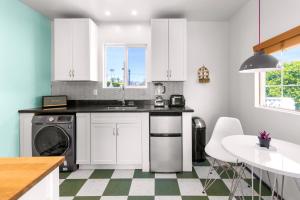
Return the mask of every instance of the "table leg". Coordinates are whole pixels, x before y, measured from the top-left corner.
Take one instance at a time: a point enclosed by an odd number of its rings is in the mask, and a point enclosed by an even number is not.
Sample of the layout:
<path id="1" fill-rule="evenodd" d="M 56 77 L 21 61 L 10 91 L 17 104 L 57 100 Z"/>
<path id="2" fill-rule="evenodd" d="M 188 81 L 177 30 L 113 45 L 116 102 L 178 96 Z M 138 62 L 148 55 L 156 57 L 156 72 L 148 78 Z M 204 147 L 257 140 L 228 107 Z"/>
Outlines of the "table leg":
<path id="1" fill-rule="evenodd" d="M 282 179 L 281 192 L 281 200 L 283 200 L 283 196 L 284 186 L 284 181 L 285 177 L 283 174 Z"/>
<path id="2" fill-rule="evenodd" d="M 263 199 L 261 197 L 261 192 L 262 178 L 262 169 L 258 169 L 260 170 L 259 180 L 260 178 L 259 183 L 259 200 Z"/>
<path id="3" fill-rule="evenodd" d="M 254 169 L 252 165 L 251 170 L 251 175 L 252 181 L 251 179 L 252 185 L 252 200 L 254 200 Z"/>
<path id="4" fill-rule="evenodd" d="M 274 199 L 275 191 L 277 180 L 277 176 L 278 175 L 274 174 L 274 181 L 272 191 L 272 198 L 271 199 L 273 200 Z"/>

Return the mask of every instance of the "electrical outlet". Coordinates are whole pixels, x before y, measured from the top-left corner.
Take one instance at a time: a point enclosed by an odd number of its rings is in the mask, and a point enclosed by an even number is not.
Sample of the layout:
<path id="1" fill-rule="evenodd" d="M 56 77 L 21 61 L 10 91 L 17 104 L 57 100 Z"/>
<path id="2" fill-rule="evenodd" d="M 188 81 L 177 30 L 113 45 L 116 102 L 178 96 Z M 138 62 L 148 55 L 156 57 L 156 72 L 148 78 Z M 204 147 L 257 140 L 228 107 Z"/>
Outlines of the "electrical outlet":
<path id="1" fill-rule="evenodd" d="M 93 90 L 93 95 L 97 96 L 98 94 L 98 90 L 96 89 Z"/>

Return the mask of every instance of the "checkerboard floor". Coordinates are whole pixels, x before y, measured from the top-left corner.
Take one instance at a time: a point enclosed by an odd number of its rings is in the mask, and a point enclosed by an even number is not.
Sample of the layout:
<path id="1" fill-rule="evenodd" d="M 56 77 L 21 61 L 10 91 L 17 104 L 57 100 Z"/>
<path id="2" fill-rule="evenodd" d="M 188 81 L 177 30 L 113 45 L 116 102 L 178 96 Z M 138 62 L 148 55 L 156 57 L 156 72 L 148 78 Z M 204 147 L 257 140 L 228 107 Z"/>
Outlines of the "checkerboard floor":
<path id="1" fill-rule="evenodd" d="M 217 179 L 213 185 L 207 191 L 207 193 L 202 193 L 204 183 L 207 178 L 208 171 L 211 164 L 210 160 L 205 162 L 194 164 L 192 172 L 174 173 L 170 174 L 150 173 L 145 173 L 138 169 L 134 170 L 78 170 L 72 173 L 60 173 L 60 200 L 228 200 L 229 188 L 232 180 L 231 178 L 232 173 L 229 173 L 229 177 L 224 174 L 220 175 L 220 171 L 215 168 L 215 169 L 210 176 Z M 251 175 L 246 172 L 246 179 L 242 180 L 241 185 L 244 195 L 247 196 L 246 200 L 251 198 L 252 191 L 249 184 L 251 184 Z M 262 195 L 264 200 L 271 200 L 270 196 L 271 192 L 268 188 L 263 186 L 262 189 Z M 235 195 L 235 200 L 241 200 L 241 193 L 239 189 Z M 258 180 L 255 180 L 255 190 L 258 191 Z M 255 192 L 256 198 L 258 200 L 257 192 Z"/>

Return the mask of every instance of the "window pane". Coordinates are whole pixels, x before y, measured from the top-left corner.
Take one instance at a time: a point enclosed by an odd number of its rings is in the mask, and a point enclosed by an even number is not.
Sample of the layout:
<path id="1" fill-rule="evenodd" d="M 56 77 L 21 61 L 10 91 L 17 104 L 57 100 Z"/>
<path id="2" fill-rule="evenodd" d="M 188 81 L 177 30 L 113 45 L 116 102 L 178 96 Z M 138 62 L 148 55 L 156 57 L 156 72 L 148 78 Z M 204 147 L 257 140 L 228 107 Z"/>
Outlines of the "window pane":
<path id="1" fill-rule="evenodd" d="M 289 104 L 292 109 L 300 110 L 300 86 L 284 86 L 283 89 L 283 96 L 288 99 L 289 99 Z"/>
<path id="2" fill-rule="evenodd" d="M 146 55 L 145 48 L 143 47 L 131 47 L 129 48 L 128 49 L 128 78 L 127 85 L 130 86 L 145 86 L 146 84 L 145 75 Z"/>
<path id="3" fill-rule="evenodd" d="M 281 89 L 282 91 L 282 87 L 280 86 L 276 86 L 274 87 L 267 87 L 266 90 L 266 98 L 269 97 L 280 97 L 282 96 Z"/>
<path id="4" fill-rule="evenodd" d="M 284 64 L 283 77 L 283 85 L 297 85 L 299 83 L 300 79 L 300 62 L 298 61 L 294 61 L 296 62 L 292 62 L 286 63 Z"/>
<path id="5" fill-rule="evenodd" d="M 266 72 L 266 85 L 281 85 L 281 71 L 269 71 L 271 72 Z"/>
<path id="6" fill-rule="evenodd" d="M 109 87 L 113 88 L 115 87 L 119 87 L 124 84 L 124 69 L 123 71 L 125 60 L 125 47 L 106 47 L 106 86 Z"/>

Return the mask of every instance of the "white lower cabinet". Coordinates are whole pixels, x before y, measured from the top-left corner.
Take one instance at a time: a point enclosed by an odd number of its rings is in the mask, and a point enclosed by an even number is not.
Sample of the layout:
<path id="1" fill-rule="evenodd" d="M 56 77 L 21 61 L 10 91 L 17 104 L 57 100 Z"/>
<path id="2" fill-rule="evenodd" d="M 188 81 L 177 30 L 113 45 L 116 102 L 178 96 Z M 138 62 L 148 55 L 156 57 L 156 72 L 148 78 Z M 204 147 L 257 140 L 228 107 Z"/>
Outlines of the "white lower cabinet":
<path id="1" fill-rule="evenodd" d="M 142 162 L 142 148 L 141 143 L 142 145 L 141 136 L 141 125 L 138 123 L 132 123 L 130 124 L 117 124 L 117 164 L 141 164 Z"/>
<path id="2" fill-rule="evenodd" d="M 96 124 L 92 124 L 91 129 L 91 164 L 116 164 L 116 125 L 113 123 L 98 123 Z"/>
<path id="3" fill-rule="evenodd" d="M 90 164 L 94 165 L 129 166 L 141 166 L 143 169 L 148 170 L 148 150 L 149 146 L 148 142 L 149 136 L 149 113 L 79 113 L 77 116 L 77 158 L 75 163 L 85 165 Z M 143 140 L 146 145 L 141 145 Z"/>

